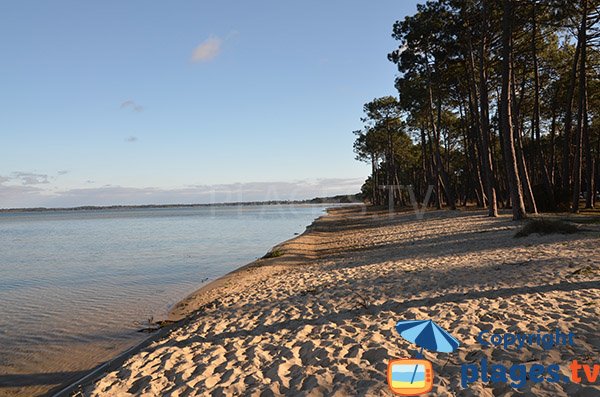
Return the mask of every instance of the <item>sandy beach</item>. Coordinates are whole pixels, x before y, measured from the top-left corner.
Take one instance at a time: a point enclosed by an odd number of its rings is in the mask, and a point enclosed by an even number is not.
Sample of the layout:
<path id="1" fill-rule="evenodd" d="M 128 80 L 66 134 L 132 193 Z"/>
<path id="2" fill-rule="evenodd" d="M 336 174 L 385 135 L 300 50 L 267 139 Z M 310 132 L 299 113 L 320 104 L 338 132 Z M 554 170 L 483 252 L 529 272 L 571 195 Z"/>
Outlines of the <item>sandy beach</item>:
<path id="1" fill-rule="evenodd" d="M 89 385 L 84 385 L 80 393 L 89 396 L 392 396 L 385 379 L 389 359 L 413 357 L 414 347 L 399 336 L 394 327 L 399 320 L 432 319 L 461 342 L 459 350 L 450 354 L 425 352 L 425 358 L 433 363 L 435 374 L 432 396 L 500 396 L 523 395 L 560 396 L 600 396 L 600 384 L 529 382 L 517 391 L 505 383 L 474 382 L 466 388 L 461 387 L 461 365 L 486 360 L 507 365 L 559 364 L 563 375 L 570 375 L 568 365 L 574 358 L 587 363 L 599 362 L 600 276 L 599 224 L 579 225 L 586 230 L 573 234 L 531 235 L 520 239 L 513 236 L 524 223 L 511 221 L 507 213 L 495 219 L 486 217 L 484 211 L 429 211 L 419 220 L 412 211 L 396 213 L 348 208 L 334 210 L 311 225 L 304 234 L 273 249 L 272 254 L 214 282 L 185 299 L 173 310 L 172 319 L 192 315 Z M 546 350 L 532 345 L 517 351 L 483 347 L 476 339 L 482 329 L 493 333 L 516 332 L 552 332 L 575 332 L 575 345 Z"/>

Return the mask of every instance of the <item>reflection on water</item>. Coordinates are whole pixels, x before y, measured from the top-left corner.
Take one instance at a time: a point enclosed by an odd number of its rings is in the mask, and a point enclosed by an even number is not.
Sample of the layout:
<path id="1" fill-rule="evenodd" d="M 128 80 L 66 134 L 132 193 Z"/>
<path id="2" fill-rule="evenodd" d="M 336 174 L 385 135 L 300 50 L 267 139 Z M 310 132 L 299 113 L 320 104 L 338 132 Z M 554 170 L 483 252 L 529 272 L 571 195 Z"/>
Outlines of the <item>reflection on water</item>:
<path id="1" fill-rule="evenodd" d="M 102 362 L 140 340 L 139 325 L 149 319 L 163 317 L 172 305 L 199 287 L 203 280 L 216 278 L 264 254 L 271 246 L 300 232 L 324 211 L 322 206 L 227 206 L 165 209 L 136 209 L 23 213 L 0 213 L 0 395 L 37 394 Z"/>

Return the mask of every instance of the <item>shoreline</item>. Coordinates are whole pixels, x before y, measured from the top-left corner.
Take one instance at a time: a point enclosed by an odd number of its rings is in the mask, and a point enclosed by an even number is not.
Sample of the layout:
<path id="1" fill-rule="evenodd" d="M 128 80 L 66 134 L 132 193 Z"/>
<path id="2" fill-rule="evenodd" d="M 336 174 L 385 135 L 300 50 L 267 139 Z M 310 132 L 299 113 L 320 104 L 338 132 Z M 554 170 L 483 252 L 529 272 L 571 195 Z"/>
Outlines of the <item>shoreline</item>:
<path id="1" fill-rule="evenodd" d="M 236 282 L 244 284 L 248 283 L 253 284 L 252 277 L 257 275 L 255 273 L 274 265 L 285 266 L 291 266 L 307 259 L 307 253 L 290 255 L 290 248 L 294 241 L 304 238 L 314 230 L 315 226 L 325 218 L 331 216 L 334 212 L 345 209 L 350 209 L 360 207 L 359 205 L 349 205 L 342 207 L 329 207 L 325 209 L 325 213 L 316 218 L 306 227 L 304 231 L 289 239 L 277 244 L 270 248 L 264 256 L 242 266 L 214 280 L 208 282 L 176 303 L 169 311 L 166 320 L 170 322 L 176 322 L 187 318 L 194 315 L 206 305 L 210 305 L 223 294 L 231 293 L 230 287 L 233 279 L 237 279 Z M 268 255 L 274 252 L 280 252 L 281 255 L 270 257 Z"/>
<path id="2" fill-rule="evenodd" d="M 363 205 L 345 204 L 325 208 L 325 213 L 315 219 L 299 234 L 287 240 L 280 242 L 269 249 L 266 255 L 239 267 L 213 280 L 207 282 L 174 304 L 168 311 L 164 319 L 157 322 L 160 326 L 155 331 L 149 332 L 147 337 L 109 360 L 89 370 L 85 375 L 66 385 L 59 386 L 49 391 L 43 396 L 50 397 L 69 397 L 75 392 L 89 385 L 102 376 L 104 372 L 112 370 L 122 365 L 127 359 L 150 345 L 157 340 L 166 336 L 171 332 L 183 326 L 207 306 L 209 306 L 223 294 L 231 293 L 228 282 L 235 278 L 242 277 L 238 280 L 252 285 L 252 273 L 282 260 L 281 256 L 271 258 L 267 257 L 269 253 L 279 250 L 285 250 L 286 245 L 310 233 L 315 224 L 335 211 L 359 207 Z M 286 265 L 291 265 L 300 259 L 295 256 L 287 256 L 287 260 L 294 259 Z"/>
<path id="3" fill-rule="evenodd" d="M 203 299 L 187 298 L 187 308 L 198 304 L 202 308 L 141 349 L 83 385 L 84 396 L 187 395 L 309 396 L 390 395 L 385 378 L 388 359 L 412 357 L 413 346 L 400 338 L 394 328 L 398 320 L 432 319 L 460 341 L 460 349 L 451 355 L 424 352 L 440 376 L 435 378 L 436 395 L 451 396 L 506 394 L 512 390 L 509 385 L 494 385 L 476 381 L 466 390 L 460 386 L 461 363 L 484 358 L 491 362 L 561 364 L 599 349 L 595 325 L 600 315 L 600 259 L 597 255 L 598 224 L 588 225 L 575 234 L 531 235 L 520 239 L 513 236 L 524 223 L 511 221 L 506 213 L 497 218 L 485 217 L 485 211 L 428 211 L 420 221 L 412 211 L 389 213 L 370 208 L 362 212 L 355 207 L 339 209 L 317 219 L 305 233 L 279 245 L 287 250 L 282 256 L 260 260 L 233 273 L 232 277 L 196 292 Z M 483 330 L 526 332 L 532 323 L 541 331 L 552 329 L 566 333 L 577 329 L 576 345 L 549 352 L 534 346 L 517 352 L 482 349 L 475 338 Z M 600 392 L 600 385 L 554 384 L 528 384 L 524 391 L 543 396 L 589 395 Z"/>

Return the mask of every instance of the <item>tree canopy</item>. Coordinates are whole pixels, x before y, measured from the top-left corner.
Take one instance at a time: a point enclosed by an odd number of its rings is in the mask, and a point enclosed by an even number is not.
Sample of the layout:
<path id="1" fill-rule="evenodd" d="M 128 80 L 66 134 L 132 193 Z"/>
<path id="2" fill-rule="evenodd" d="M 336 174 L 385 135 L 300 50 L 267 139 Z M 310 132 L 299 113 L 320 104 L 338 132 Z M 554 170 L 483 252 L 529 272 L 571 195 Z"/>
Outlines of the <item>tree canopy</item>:
<path id="1" fill-rule="evenodd" d="M 598 120 L 600 90 L 600 28 L 600 0 L 581 0 L 576 2 L 563 0 L 432 0 L 419 5 L 416 13 L 396 22 L 392 27 L 392 35 L 399 45 L 386 56 L 399 69 L 394 83 L 399 96 L 373 99 L 364 106 L 363 129 L 356 131 L 355 151 L 359 160 L 371 162 L 372 172 L 362 189 L 373 204 L 405 204 L 406 195 L 394 187 L 393 194 L 384 193 L 392 186 L 409 186 L 421 200 L 433 185 L 433 206 L 454 208 L 472 203 L 488 208 L 489 216 L 496 216 L 498 207 L 512 208 L 515 220 L 539 211 L 570 210 L 577 213 L 582 207 L 595 208 L 600 182 L 600 128 Z"/>

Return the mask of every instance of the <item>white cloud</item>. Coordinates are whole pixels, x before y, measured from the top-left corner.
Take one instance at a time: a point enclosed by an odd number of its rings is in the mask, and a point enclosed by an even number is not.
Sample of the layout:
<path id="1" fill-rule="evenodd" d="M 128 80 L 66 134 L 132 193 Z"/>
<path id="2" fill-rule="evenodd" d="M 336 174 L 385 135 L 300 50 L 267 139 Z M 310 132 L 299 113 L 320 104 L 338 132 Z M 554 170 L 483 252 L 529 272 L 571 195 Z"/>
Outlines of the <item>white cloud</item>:
<path id="1" fill-rule="evenodd" d="M 195 48 L 192 54 L 192 62 L 207 62 L 213 60 L 220 52 L 223 41 L 221 38 L 215 36 L 211 36 L 199 45 Z"/>
<path id="2" fill-rule="evenodd" d="M 49 184 L 49 179 L 48 181 L 49 176 L 46 174 L 41 174 L 25 172 L 15 172 L 11 179 L 20 181 L 22 185 L 28 185 Z"/>
<path id="3" fill-rule="evenodd" d="M 19 171 L 13 172 L 8 176 L 0 175 L 0 187 L 8 188 L 12 188 L 20 186 L 24 187 L 28 186 L 43 185 L 49 184 L 57 179 L 61 176 L 68 174 L 70 170 L 59 170 L 55 175 L 43 174 L 32 172 L 27 172 Z"/>
<path id="4" fill-rule="evenodd" d="M 136 103 L 135 101 L 131 100 L 127 100 L 123 102 L 122 103 L 120 107 L 123 109 L 130 109 L 135 112 L 142 112 L 144 109 L 144 107 Z"/>

